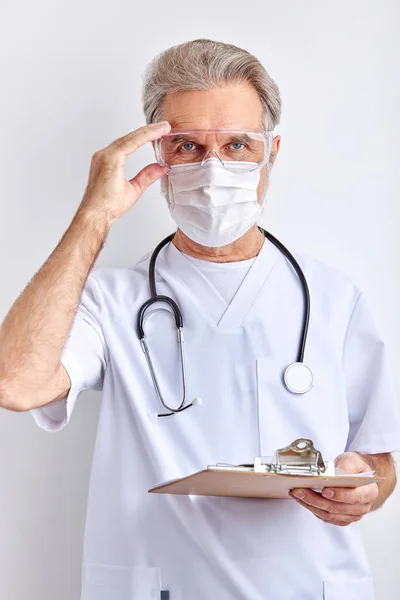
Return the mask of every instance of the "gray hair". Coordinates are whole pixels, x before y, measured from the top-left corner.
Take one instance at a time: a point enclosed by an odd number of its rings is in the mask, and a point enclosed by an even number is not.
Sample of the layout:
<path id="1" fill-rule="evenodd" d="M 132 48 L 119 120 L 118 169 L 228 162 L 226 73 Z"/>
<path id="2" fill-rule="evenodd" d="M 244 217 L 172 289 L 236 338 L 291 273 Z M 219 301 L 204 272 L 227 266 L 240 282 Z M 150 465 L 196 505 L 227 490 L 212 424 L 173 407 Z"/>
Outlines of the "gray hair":
<path id="1" fill-rule="evenodd" d="M 255 88 L 261 100 L 263 121 L 262 128 L 271 132 L 279 122 L 281 114 L 281 99 L 278 87 L 258 59 L 247 51 L 234 45 L 202 38 L 168 48 L 153 59 L 145 71 L 142 96 L 143 108 L 147 124 L 163 120 L 163 104 L 167 95 L 179 90 L 204 90 L 225 85 L 231 82 L 247 82 Z"/>

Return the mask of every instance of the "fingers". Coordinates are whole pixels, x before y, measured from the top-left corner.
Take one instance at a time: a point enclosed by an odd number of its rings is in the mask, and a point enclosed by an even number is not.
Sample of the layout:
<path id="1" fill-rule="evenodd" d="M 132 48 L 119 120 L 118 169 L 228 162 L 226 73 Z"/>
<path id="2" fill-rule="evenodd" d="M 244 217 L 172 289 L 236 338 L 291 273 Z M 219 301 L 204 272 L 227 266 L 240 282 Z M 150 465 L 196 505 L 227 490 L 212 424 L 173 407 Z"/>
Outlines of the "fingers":
<path id="1" fill-rule="evenodd" d="M 307 509 L 311 512 L 318 518 L 330 524 L 340 526 L 347 526 L 354 522 L 360 521 L 363 515 L 354 515 L 338 514 L 334 513 L 318 508 L 314 506 L 311 506 L 300 500 L 296 500 L 298 504 L 302 505 L 303 507 Z"/>
<path id="2" fill-rule="evenodd" d="M 80 207 L 81 211 L 104 212 L 108 224 L 111 224 L 130 209 L 137 201 L 145 190 L 155 181 L 169 170 L 156 163 L 148 165 L 130 180 L 126 181 L 124 174 L 124 166 L 128 155 L 147 142 L 155 140 L 159 138 L 170 130 L 170 124 L 165 122 L 144 126 L 116 140 L 106 147 L 94 153 L 92 157 L 88 181 L 83 200 Z"/>
<path id="3" fill-rule="evenodd" d="M 322 492 L 323 497 L 340 503 L 357 504 L 362 504 L 373 503 L 376 499 L 379 492 L 377 483 L 372 484 L 356 488 L 324 488 Z"/>
<path id="4" fill-rule="evenodd" d="M 143 168 L 136 176 L 129 181 L 135 191 L 137 198 L 139 198 L 148 187 L 167 172 L 169 170 L 165 167 L 163 167 L 156 163 L 153 163 Z"/>
<path id="5" fill-rule="evenodd" d="M 310 489 L 293 489 L 289 493 L 300 505 L 306 508 L 310 511 L 317 517 L 329 523 L 344 526 L 359 520 L 371 510 L 371 508 L 379 493 L 378 485 L 375 483 L 365 486 L 350 488 L 324 488 L 320 494 Z M 345 452 L 337 457 L 335 461 L 335 466 L 339 467 L 348 473 L 364 473 L 371 470 L 370 465 L 368 465 L 361 455 L 355 452 Z"/>
<path id="6" fill-rule="evenodd" d="M 300 490 L 292 490 L 289 494 L 303 505 L 313 510 L 327 512 L 333 515 L 344 517 L 348 516 L 361 517 L 368 513 L 372 502 L 358 503 L 350 504 L 327 499 L 320 494 L 309 489 L 304 489 Z M 299 494 L 303 493 L 303 497 L 298 499 L 295 495 L 296 493 Z"/>
<path id="7" fill-rule="evenodd" d="M 169 132 L 171 128 L 168 122 L 165 121 L 141 127 L 134 131 L 129 133 L 124 136 L 113 141 L 110 145 L 106 147 L 107 152 L 113 155 L 117 155 L 121 154 L 126 159 L 127 156 L 135 151 L 146 143 L 154 140 Z"/>

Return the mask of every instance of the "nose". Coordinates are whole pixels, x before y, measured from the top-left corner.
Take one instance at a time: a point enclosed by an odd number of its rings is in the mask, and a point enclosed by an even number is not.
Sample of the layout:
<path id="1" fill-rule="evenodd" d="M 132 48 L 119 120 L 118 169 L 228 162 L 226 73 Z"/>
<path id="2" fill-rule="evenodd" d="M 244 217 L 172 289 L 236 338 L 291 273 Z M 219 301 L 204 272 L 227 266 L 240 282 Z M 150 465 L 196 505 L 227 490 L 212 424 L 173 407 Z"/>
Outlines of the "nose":
<path id="1" fill-rule="evenodd" d="M 223 164 L 223 162 L 222 160 L 215 149 L 209 149 L 205 154 L 201 163 L 201 165 L 202 167 L 204 163 L 211 153 L 215 154 L 215 155 L 222 164 Z"/>

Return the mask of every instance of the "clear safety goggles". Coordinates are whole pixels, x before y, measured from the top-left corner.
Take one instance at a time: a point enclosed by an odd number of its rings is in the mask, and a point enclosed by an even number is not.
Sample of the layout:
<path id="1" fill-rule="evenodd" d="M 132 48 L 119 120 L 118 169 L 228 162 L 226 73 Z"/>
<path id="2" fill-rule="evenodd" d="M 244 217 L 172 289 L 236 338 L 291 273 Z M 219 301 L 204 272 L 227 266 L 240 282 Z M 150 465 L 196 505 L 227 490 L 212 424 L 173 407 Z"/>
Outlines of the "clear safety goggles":
<path id="1" fill-rule="evenodd" d="M 247 131 L 228 129 L 187 130 L 173 130 L 155 141 L 155 150 L 157 162 L 161 165 L 173 170 L 185 169 L 189 166 L 202 166 L 208 158 L 217 158 L 225 169 L 232 170 L 242 170 L 254 171 L 260 169 L 269 159 L 275 134 L 271 132 Z"/>

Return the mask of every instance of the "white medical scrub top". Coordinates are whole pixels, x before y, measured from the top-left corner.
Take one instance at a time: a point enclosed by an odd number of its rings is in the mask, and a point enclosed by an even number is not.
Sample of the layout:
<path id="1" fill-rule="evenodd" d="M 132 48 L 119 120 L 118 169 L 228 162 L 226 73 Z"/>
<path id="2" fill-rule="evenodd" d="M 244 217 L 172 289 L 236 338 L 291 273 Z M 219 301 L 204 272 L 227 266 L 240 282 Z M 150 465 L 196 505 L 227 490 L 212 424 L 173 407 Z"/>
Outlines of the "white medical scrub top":
<path id="1" fill-rule="evenodd" d="M 61 358 L 73 382 L 67 398 L 31 411 L 38 425 L 49 432 L 65 428 L 81 390 L 90 388 L 103 390 L 90 484 L 84 542 L 82 600 L 373 600 L 373 589 L 369 566 L 356 523 L 344 528 L 325 523 L 291 499 L 280 500 L 148 494 L 148 489 L 160 482 L 190 474 L 218 462 L 251 463 L 256 456 L 270 456 L 299 437 L 312 439 L 327 461 L 343 452 L 380 453 L 400 450 L 400 424 L 395 397 L 389 378 L 384 344 L 374 324 L 363 293 L 348 277 L 312 258 L 291 250 L 303 269 L 310 289 L 311 315 L 305 361 L 314 372 L 314 387 L 305 395 L 290 394 L 281 380 L 285 368 L 297 358 L 303 315 L 303 298 L 299 280 L 284 256 L 267 239 L 229 305 L 204 274 L 170 242 L 157 259 L 156 278 L 158 293 L 170 296 L 178 303 L 183 313 L 188 399 L 199 395 L 204 403 L 171 417 L 150 419 L 149 415 L 162 411 L 136 331 L 139 307 L 149 298 L 148 270 L 149 254 L 131 268 L 100 268 L 92 271 L 83 289 L 78 310 Z M 174 320 L 165 305 L 154 305 L 145 321 L 145 329 L 162 392 L 167 402 L 175 407 L 181 403 L 182 387 L 178 345 Z"/>

